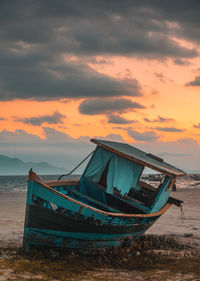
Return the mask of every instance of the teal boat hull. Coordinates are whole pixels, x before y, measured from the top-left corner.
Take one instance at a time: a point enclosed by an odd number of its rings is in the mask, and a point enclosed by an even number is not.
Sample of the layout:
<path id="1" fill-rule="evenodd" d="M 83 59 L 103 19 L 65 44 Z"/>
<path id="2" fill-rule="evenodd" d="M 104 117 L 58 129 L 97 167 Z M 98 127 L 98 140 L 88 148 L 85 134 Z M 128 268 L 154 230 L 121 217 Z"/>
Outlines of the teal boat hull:
<path id="1" fill-rule="evenodd" d="M 131 214 L 131 207 L 134 211 L 136 208 L 130 205 L 125 202 L 121 201 L 120 208 L 127 208 L 130 214 L 122 213 L 116 213 L 116 210 L 111 212 L 107 206 L 108 211 L 102 210 L 104 205 L 99 203 L 102 209 L 97 209 L 96 207 L 86 204 L 84 200 L 76 200 L 67 196 L 64 191 L 70 188 L 75 189 L 75 186 L 59 187 L 59 191 L 36 180 L 32 181 L 30 180 L 28 184 L 26 211 L 24 230 L 24 245 L 27 249 L 33 246 L 41 246 L 77 249 L 83 249 L 115 247 L 129 243 L 142 236 L 153 224 L 159 217 L 161 213 L 151 215 L 147 215 L 141 211 L 142 214 Z"/>
<path id="2" fill-rule="evenodd" d="M 27 208 L 27 217 L 31 218 L 31 220 L 25 222 L 24 236 L 24 240 L 27 247 L 35 245 L 42 246 L 80 249 L 89 248 L 104 248 L 112 246 L 119 246 L 125 244 L 130 243 L 137 238 L 141 237 L 144 233 L 146 231 L 152 226 L 156 219 L 147 221 L 142 220 L 138 220 L 134 223 L 114 224 L 113 223 L 107 224 L 101 223 L 98 221 L 88 219 L 88 217 L 80 217 L 77 213 L 73 216 L 69 216 L 62 214 L 58 214 L 51 210 L 44 208 L 29 205 Z"/>

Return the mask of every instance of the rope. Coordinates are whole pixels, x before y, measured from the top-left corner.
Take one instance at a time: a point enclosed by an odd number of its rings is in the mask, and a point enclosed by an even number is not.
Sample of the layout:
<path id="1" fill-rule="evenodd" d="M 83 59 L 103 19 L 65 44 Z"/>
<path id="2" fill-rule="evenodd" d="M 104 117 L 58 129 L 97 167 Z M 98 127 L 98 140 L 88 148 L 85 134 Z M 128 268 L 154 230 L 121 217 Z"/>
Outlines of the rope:
<path id="1" fill-rule="evenodd" d="M 184 223 L 185 217 L 182 205 L 180 205 L 181 210 L 180 208 L 181 212 L 181 219 L 182 223 Z"/>
<path id="2" fill-rule="evenodd" d="M 93 150 L 88 156 L 87 154 L 87 157 L 82 160 L 73 170 L 66 174 L 61 175 L 58 179 L 59 180 L 61 180 L 62 177 L 67 176 L 71 174 L 80 166 L 81 166 L 81 164 L 85 162 L 94 152 Z"/>

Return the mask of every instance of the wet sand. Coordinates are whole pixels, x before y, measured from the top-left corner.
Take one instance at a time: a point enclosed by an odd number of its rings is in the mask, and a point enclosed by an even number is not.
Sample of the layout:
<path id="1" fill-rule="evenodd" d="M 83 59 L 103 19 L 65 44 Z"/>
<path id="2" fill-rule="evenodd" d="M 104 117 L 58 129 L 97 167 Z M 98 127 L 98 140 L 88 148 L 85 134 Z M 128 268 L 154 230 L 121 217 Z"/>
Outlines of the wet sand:
<path id="1" fill-rule="evenodd" d="M 1 208 L 0 223 L 0 246 L 3 247 L 11 246 L 15 247 L 16 246 L 18 247 L 22 245 L 23 233 L 24 222 L 25 212 L 26 196 L 26 192 L 22 191 L 20 192 L 16 192 L 12 191 L 14 192 L 1 192 L 0 195 L 0 204 Z"/>
<path id="2" fill-rule="evenodd" d="M 155 235 L 174 236 L 184 242 L 188 242 L 200 245 L 200 189 L 190 188 L 192 189 L 182 189 L 172 193 L 172 196 L 184 201 L 183 206 L 183 210 L 184 220 L 181 216 L 181 209 L 175 206 L 172 206 L 153 226 L 147 233 Z M 26 194 L 27 193 L 23 191 L 19 192 L 12 191 L 14 192 L 0 192 L 0 206 L 1 211 L 0 222 L 0 247 L 14 246 L 18 247 L 22 245 L 23 233 L 25 210 Z"/>
<path id="3" fill-rule="evenodd" d="M 68 269 L 68 263 L 62 269 L 64 273 L 58 275 L 62 267 L 62 263 L 49 263 L 45 270 L 41 264 L 48 264 L 46 259 L 36 258 L 32 261 L 31 257 L 24 257 L 16 252 L 16 247 L 20 248 L 22 245 L 26 196 L 26 192 L 0 192 L 0 199 L 1 212 L 0 221 L 0 246 L 1 250 L 0 259 L 0 281 L 13 280 L 19 281 L 24 280 L 53 280 L 57 281 L 70 280 L 102 280 L 111 281 L 116 280 L 120 281 L 129 280 L 147 280 L 151 281 L 160 280 L 170 281 L 191 280 L 200 280 L 199 273 L 199 268 L 200 230 L 200 189 L 184 189 L 173 192 L 172 196 L 184 201 L 183 207 L 184 215 L 184 220 L 181 216 L 180 208 L 173 206 L 161 217 L 147 233 L 150 234 L 169 237 L 172 236 L 182 243 L 186 244 L 190 243 L 193 247 L 191 251 L 195 251 L 195 255 L 189 255 L 185 256 L 184 252 L 180 251 L 178 258 L 174 259 L 170 262 L 163 265 L 160 259 L 153 269 L 146 270 L 146 271 L 113 267 L 95 267 L 91 269 L 91 265 L 85 266 L 84 272 L 78 272 Z M 57 278 L 49 278 L 49 272 Z M 10 247 L 14 249 L 14 254 L 12 249 L 10 253 Z M 167 257 L 171 256 L 170 252 Z M 72 263 L 74 257 L 72 255 Z M 174 262 L 177 264 L 175 267 Z"/>
<path id="4" fill-rule="evenodd" d="M 186 243 L 190 243 L 194 246 L 200 247 L 200 189 L 190 188 L 192 189 L 181 189 L 175 192 L 172 192 L 171 196 L 184 201 L 182 205 L 182 209 L 173 205 L 171 207 L 164 215 L 159 218 L 159 219 L 147 233 L 150 234 L 156 235 L 173 236 L 181 241 Z"/>

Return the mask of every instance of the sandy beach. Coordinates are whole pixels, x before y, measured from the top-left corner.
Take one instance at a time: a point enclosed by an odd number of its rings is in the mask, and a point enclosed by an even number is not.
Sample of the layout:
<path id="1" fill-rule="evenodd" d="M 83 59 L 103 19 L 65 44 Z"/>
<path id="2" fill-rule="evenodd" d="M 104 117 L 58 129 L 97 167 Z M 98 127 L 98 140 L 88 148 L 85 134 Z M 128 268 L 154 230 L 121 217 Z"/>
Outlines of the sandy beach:
<path id="1" fill-rule="evenodd" d="M 181 208 L 173 206 L 161 217 L 147 233 L 149 234 L 158 235 L 173 236 L 181 239 L 186 242 L 188 241 L 195 244 L 197 243 L 200 244 L 200 189 L 191 188 L 189 189 L 181 189 L 177 191 L 172 193 L 172 196 L 184 201 L 183 206 L 183 211 L 181 214 Z M 22 191 L 18 192 L 13 191 L 11 192 L 0 192 L 0 199 L 1 212 L 0 221 L 0 245 L 4 247 L 9 246 L 22 246 L 23 231 L 25 210 L 26 195 L 26 191 Z"/>
<path id="2" fill-rule="evenodd" d="M 180 244 L 191 245 L 192 249 L 185 255 L 184 251 L 177 252 L 176 248 L 163 251 L 164 256 L 157 256 L 154 268 L 151 267 L 152 260 L 150 255 L 150 269 L 143 270 L 132 267 L 132 262 L 129 262 L 130 269 L 126 267 L 127 259 L 126 253 L 122 260 L 119 254 L 115 254 L 120 262 L 120 266 L 112 265 L 108 266 L 95 264 L 93 266 L 93 258 L 86 263 L 78 256 L 66 256 L 64 260 L 59 261 L 53 257 L 53 259 L 39 256 L 34 252 L 30 257 L 17 252 L 22 245 L 26 195 L 26 191 L 0 192 L 0 199 L 1 210 L 0 223 L 0 247 L 1 251 L 0 258 L 0 281 L 13 280 L 52 280 L 56 281 L 65 280 L 100 280 L 111 281 L 116 280 L 120 281 L 129 280 L 148 280 L 150 281 L 161 280 L 165 281 L 200 280 L 199 275 L 200 231 L 200 189 L 190 188 L 192 189 L 181 189 L 172 193 L 172 196 L 180 199 L 184 201 L 182 214 L 180 208 L 173 206 L 163 215 L 147 233 L 158 237 L 165 236 L 167 239 L 173 237 Z M 191 255 L 190 252 L 197 251 L 196 253 Z M 79 271 L 77 272 L 77 262 L 79 266 Z M 173 257 L 178 254 L 178 259 Z"/>

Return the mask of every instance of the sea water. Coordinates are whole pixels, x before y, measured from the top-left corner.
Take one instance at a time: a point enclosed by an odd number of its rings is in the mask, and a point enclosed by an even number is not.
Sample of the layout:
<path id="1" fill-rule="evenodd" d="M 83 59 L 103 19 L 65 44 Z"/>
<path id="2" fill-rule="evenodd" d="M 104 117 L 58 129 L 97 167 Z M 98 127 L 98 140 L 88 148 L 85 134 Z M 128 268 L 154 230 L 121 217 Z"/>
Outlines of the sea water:
<path id="1" fill-rule="evenodd" d="M 0 192 L 4 191 L 25 191 L 27 187 L 27 183 L 28 177 L 27 175 L 18 175 L 16 176 L 12 175 L 10 176 L 0 176 Z M 60 175 L 42 175 L 41 177 L 43 181 L 50 180 L 57 180 L 59 176 Z M 77 175 L 68 176 L 63 178 L 64 179 L 74 178 L 78 178 L 81 176 Z"/>
<path id="2" fill-rule="evenodd" d="M 14 176 L 0 176 L 0 192 L 4 191 L 25 191 L 27 187 L 27 175 L 20 176 L 16 176 L 12 175 Z M 190 188 L 199 188 L 200 190 L 200 174 L 189 174 L 185 176 L 180 178 L 177 178 L 176 185 L 177 189 Z M 154 186 L 158 186 L 161 180 L 161 179 L 160 175 L 154 175 L 156 174 L 152 175 L 145 175 L 142 180 L 143 180 L 150 184 Z M 44 176 L 42 176 L 43 181 L 50 180 L 57 180 L 59 176 L 57 175 L 48 175 Z M 81 176 L 77 175 L 69 175 L 71 176 L 64 177 L 64 179 L 74 178 L 78 178 Z"/>

